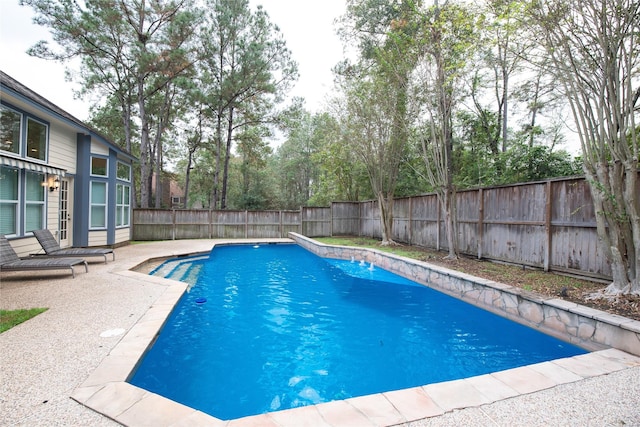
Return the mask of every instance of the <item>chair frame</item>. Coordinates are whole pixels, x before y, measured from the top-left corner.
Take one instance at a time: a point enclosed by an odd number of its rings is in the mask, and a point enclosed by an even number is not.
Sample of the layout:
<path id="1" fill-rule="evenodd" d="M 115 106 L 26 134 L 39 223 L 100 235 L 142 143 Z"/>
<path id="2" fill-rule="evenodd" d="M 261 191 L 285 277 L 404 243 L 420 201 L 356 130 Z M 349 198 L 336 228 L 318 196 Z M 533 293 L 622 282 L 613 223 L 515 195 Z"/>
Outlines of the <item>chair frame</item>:
<path id="1" fill-rule="evenodd" d="M 73 278 L 77 277 L 74 267 L 80 265 L 84 265 L 86 273 L 88 273 L 88 264 L 84 259 L 75 257 L 59 257 L 55 258 L 43 257 L 32 258 L 34 257 L 24 258 L 19 257 L 8 240 L 4 235 L 0 235 L 0 272 L 9 271 L 32 271 L 55 270 L 70 270 Z"/>
<path id="2" fill-rule="evenodd" d="M 50 230 L 46 229 L 34 230 L 33 233 L 42 248 L 45 252 L 44 254 L 40 253 L 32 254 L 32 256 L 63 257 L 95 257 L 102 256 L 106 265 L 108 260 L 106 255 L 111 254 L 113 258 L 112 260 L 115 260 L 115 253 L 113 249 L 109 248 L 95 248 L 79 247 L 61 248 L 58 242 L 53 235 Z"/>

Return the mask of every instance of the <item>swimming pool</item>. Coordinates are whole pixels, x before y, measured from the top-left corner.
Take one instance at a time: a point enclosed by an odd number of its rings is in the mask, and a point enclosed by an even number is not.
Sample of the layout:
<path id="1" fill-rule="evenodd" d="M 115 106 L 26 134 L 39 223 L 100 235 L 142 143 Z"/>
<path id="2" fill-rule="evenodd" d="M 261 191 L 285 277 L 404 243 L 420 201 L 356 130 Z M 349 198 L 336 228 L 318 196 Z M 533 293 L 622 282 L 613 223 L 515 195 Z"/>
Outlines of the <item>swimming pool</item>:
<path id="1" fill-rule="evenodd" d="M 130 382 L 136 385 L 220 418 L 225 419 L 471 376 L 583 353 L 581 349 L 494 315 L 368 264 L 319 258 L 296 245 L 235 245 L 217 247 L 207 256 L 166 264 L 159 269 L 170 276 L 194 284 L 177 305 L 154 345 L 145 356 Z"/>

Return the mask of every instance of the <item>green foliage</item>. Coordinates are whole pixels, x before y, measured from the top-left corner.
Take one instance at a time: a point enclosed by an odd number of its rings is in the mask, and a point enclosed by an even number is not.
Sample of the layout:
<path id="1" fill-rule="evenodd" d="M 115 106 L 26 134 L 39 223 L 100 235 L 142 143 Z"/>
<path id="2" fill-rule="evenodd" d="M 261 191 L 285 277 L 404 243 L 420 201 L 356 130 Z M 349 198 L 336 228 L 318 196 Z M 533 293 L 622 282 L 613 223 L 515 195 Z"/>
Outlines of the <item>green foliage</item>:
<path id="1" fill-rule="evenodd" d="M 48 308 L 33 308 L 31 309 L 3 310 L 0 310 L 0 333 L 4 332 L 19 324 L 24 322 L 48 310 Z"/>
<path id="2" fill-rule="evenodd" d="M 215 160 L 214 176 L 211 185 L 211 207 L 226 209 L 229 178 L 229 164 L 232 154 L 232 143 L 238 141 L 236 133 L 255 126 L 276 122 L 275 107 L 291 84 L 297 77 L 297 65 L 293 60 L 279 29 L 270 21 L 266 12 L 260 7 L 255 11 L 250 11 L 248 0 L 208 0 L 206 14 L 207 24 L 200 29 L 200 55 L 199 86 L 214 144 L 208 148 Z M 245 145 L 264 143 L 252 138 L 245 140 Z M 248 175 L 244 173 L 242 182 L 245 186 Z M 245 199 L 248 192 L 246 187 L 243 192 Z"/>
<path id="3" fill-rule="evenodd" d="M 501 180 L 501 184 L 533 181 L 557 177 L 577 175 L 581 174 L 581 167 L 572 160 L 570 155 L 565 151 L 552 151 L 549 147 L 541 146 L 537 146 L 531 147 L 525 144 L 515 144 L 505 155 L 505 162 L 506 166 L 504 174 Z"/>
<path id="4" fill-rule="evenodd" d="M 274 198 L 271 191 L 272 183 L 269 177 L 268 160 L 272 152 L 271 148 L 263 137 L 267 130 L 260 127 L 252 127 L 246 129 L 237 136 L 237 155 L 231 159 L 230 181 L 243 184 L 231 187 L 229 193 L 228 206 L 232 209 L 255 210 L 273 209 L 278 207 L 273 205 Z"/>
<path id="5" fill-rule="evenodd" d="M 81 59 L 80 79 L 82 95 L 99 95 L 101 102 L 93 106 L 91 124 L 126 150 L 141 158 L 134 175 L 135 188 L 150 188 L 150 174 L 173 168 L 183 186 L 188 186 L 188 207 L 251 209 L 296 209 L 302 206 L 327 206 L 331 201 L 375 199 L 379 193 L 399 197 L 439 190 L 443 184 L 430 180 L 425 160 L 434 165 L 444 146 L 423 153 L 422 141 L 439 141 L 450 149 L 444 169 L 450 168 L 449 185 L 455 189 L 503 184 L 580 174 L 579 162 L 555 148 L 562 139 L 558 126 L 564 101 L 557 83 L 549 72 L 550 63 L 538 49 L 525 18 L 521 1 L 494 1 L 477 6 L 452 0 L 435 4 L 412 0 L 346 0 L 346 14 L 338 21 L 341 37 L 358 55 L 335 66 L 338 95 L 327 111 L 309 112 L 299 98 L 285 112 L 277 109 L 299 72 L 283 37 L 263 7 L 252 9 L 249 0 L 166 1 L 100 0 L 77 2 L 70 0 L 21 0 L 34 10 L 37 23 L 50 29 L 54 43 L 40 42 L 31 49 L 32 55 L 60 61 L 75 57 Z M 275 133 L 284 137 L 275 150 L 268 143 Z M 628 147 L 633 148 L 631 132 L 627 132 Z"/>

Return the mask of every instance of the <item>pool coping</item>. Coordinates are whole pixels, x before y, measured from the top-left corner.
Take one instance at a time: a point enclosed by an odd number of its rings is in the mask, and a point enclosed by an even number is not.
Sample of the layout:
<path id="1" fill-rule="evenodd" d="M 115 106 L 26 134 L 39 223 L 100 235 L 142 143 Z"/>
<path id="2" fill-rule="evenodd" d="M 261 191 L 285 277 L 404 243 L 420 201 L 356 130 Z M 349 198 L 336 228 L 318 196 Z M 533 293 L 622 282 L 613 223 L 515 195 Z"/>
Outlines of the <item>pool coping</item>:
<path id="1" fill-rule="evenodd" d="M 132 385 L 126 382 L 142 356 L 152 343 L 179 299 L 189 286 L 183 282 L 151 276 L 132 270 L 142 265 L 138 264 L 113 273 L 156 283 L 167 288 L 142 317 L 124 336 L 91 374 L 71 395 L 72 399 L 124 425 L 131 426 L 153 425 L 158 426 L 279 426 L 319 425 L 332 426 L 357 425 L 394 425 L 439 415 L 458 409 L 479 406 L 595 376 L 603 375 L 640 365 L 640 357 L 615 348 L 611 348 L 573 357 L 551 361 L 464 379 L 381 393 L 225 421 Z M 243 240 L 240 244 L 298 242 L 302 239 L 303 244 L 318 243 L 301 236 L 291 234 L 292 239 L 273 239 Z M 326 249 L 335 247 L 318 244 Z M 394 256 L 393 260 L 408 261 Z M 184 255 L 198 255 L 204 252 L 198 252 Z M 366 252 L 370 255 L 380 251 Z M 616 319 L 625 325 L 629 323 Z"/>

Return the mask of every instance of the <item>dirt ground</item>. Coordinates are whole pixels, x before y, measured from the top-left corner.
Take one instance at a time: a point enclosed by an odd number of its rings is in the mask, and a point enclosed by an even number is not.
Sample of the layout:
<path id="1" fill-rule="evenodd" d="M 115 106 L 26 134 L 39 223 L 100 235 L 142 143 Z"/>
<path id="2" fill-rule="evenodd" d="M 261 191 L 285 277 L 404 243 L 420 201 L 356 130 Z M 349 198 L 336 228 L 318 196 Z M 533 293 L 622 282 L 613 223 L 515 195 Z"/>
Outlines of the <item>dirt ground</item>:
<path id="1" fill-rule="evenodd" d="M 381 248 L 375 240 L 359 238 L 344 238 L 343 245 L 376 247 L 380 249 L 467 273 L 476 276 L 525 289 L 542 295 L 556 297 L 604 311 L 640 321 L 640 296 L 622 296 L 614 298 L 593 298 L 606 288 L 607 284 L 528 268 L 476 259 L 462 257 L 456 260 L 447 260 L 444 253 L 413 246 L 398 246 Z M 338 239 L 332 238 L 336 244 Z"/>
<path id="2" fill-rule="evenodd" d="M 428 262 L 443 266 L 477 276 L 518 287 L 548 296 L 554 296 L 580 304 L 640 321 L 640 296 L 619 296 L 614 298 L 594 297 L 600 293 L 606 288 L 606 284 L 536 270 L 524 269 L 520 267 L 506 265 L 466 258 L 461 258 L 455 261 L 445 260 L 441 255 L 437 257 L 430 257 Z"/>

